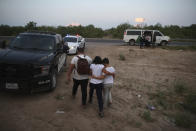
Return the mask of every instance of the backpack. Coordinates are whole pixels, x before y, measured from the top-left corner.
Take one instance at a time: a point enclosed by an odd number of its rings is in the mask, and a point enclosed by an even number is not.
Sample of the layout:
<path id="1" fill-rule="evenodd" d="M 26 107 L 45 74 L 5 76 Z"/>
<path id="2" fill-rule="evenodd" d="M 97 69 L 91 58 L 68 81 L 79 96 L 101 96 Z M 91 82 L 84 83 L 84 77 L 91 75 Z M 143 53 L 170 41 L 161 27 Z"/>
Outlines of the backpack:
<path id="1" fill-rule="evenodd" d="M 76 56 L 78 57 L 77 66 L 77 71 L 79 75 L 88 75 L 90 72 L 90 66 L 87 60 L 87 59 L 79 57 L 80 56 Z"/>

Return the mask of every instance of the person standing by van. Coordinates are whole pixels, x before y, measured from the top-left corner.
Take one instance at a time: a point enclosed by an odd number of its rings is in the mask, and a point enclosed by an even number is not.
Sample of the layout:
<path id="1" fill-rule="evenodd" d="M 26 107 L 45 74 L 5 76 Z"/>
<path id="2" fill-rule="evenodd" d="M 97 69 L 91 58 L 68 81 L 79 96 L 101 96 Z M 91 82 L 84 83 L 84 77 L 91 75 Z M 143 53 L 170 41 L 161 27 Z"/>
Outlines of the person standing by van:
<path id="1" fill-rule="evenodd" d="M 97 79 L 92 77 L 90 80 L 90 84 L 89 97 L 89 103 L 92 103 L 93 97 L 94 89 L 96 90 L 97 100 L 98 100 L 99 112 L 99 116 L 102 117 L 104 116 L 103 111 L 103 102 L 102 95 L 103 83 L 103 79 Z M 96 56 L 93 61 L 93 62 L 90 67 L 91 72 L 92 76 L 99 77 L 103 76 L 102 75 L 102 73 L 104 66 L 102 63 L 102 60 L 100 56 Z"/>
<path id="2" fill-rule="evenodd" d="M 92 59 L 88 56 L 84 54 L 84 48 L 80 47 L 78 47 L 78 55 L 73 57 L 71 61 L 71 65 L 70 65 L 67 75 L 67 79 L 69 83 L 70 81 L 71 73 L 73 73 L 73 82 L 72 97 L 75 98 L 79 84 L 81 86 L 82 98 L 82 105 L 84 106 L 86 105 L 87 93 L 87 87 L 89 78 L 90 68 L 90 64 L 92 63 Z M 81 65 L 79 64 L 81 60 L 82 58 L 83 64 L 84 66 L 85 64 L 84 60 L 87 60 L 88 63 L 87 63 L 89 67 L 86 68 L 89 68 L 89 72 L 88 70 L 85 74 L 86 67 L 77 67 Z M 83 69 L 83 70 L 80 69 L 84 68 Z M 84 72 L 82 73 L 79 72 Z"/>
<path id="3" fill-rule="evenodd" d="M 139 35 L 136 41 L 138 44 L 139 42 L 140 48 L 140 49 L 143 48 L 144 44 L 143 41 L 143 37 Z"/>

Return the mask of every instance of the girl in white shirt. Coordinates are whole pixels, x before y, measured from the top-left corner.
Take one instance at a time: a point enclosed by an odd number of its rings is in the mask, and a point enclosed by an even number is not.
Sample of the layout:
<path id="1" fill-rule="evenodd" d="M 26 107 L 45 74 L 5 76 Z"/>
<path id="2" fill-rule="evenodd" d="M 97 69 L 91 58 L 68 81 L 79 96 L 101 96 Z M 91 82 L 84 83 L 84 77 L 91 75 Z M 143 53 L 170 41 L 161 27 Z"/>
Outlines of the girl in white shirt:
<path id="1" fill-rule="evenodd" d="M 108 58 L 104 58 L 103 61 L 102 61 L 105 67 L 104 67 L 102 76 L 98 77 L 94 76 L 91 77 L 101 80 L 103 79 L 103 86 L 104 84 L 103 88 L 104 86 L 103 90 L 104 102 L 104 107 L 106 107 L 110 105 L 111 103 L 112 105 L 112 99 L 111 90 L 113 86 L 115 74 L 115 70 L 114 67 L 110 66 L 109 64 L 109 60 Z"/>
<path id="2" fill-rule="evenodd" d="M 93 77 L 90 80 L 90 84 L 89 99 L 89 103 L 92 103 L 92 100 L 94 89 L 96 89 L 97 98 L 99 107 L 99 116 L 102 117 L 104 116 L 103 111 L 103 104 L 102 93 L 103 83 L 103 79 L 97 79 Z M 103 76 L 102 75 L 102 73 L 104 66 L 102 63 L 101 57 L 100 56 L 96 56 L 93 61 L 93 64 L 91 64 L 90 68 L 92 76 L 99 77 Z"/>

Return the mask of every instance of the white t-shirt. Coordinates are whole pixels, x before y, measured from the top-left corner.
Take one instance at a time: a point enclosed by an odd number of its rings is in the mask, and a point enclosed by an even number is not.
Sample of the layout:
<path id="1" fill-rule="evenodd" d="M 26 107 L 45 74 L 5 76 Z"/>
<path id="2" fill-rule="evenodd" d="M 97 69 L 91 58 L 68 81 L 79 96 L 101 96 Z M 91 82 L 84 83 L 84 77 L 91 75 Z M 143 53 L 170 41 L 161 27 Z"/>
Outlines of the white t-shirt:
<path id="1" fill-rule="evenodd" d="M 106 75 L 104 79 L 104 84 L 113 84 L 114 83 L 113 76 L 111 75 Z M 105 68 L 106 70 L 107 71 L 111 73 L 115 73 L 115 71 L 114 67 L 107 67 Z M 105 74 L 104 73 L 104 75 L 105 75 Z"/>
<path id="2" fill-rule="evenodd" d="M 79 58 L 76 56 L 74 56 L 71 61 L 72 62 L 70 63 L 75 65 L 75 67 L 72 73 L 73 73 L 73 78 L 77 80 L 80 80 L 89 79 L 89 75 L 79 75 L 77 71 L 77 62 Z M 81 54 L 77 56 L 79 56 L 79 57 L 87 59 L 88 63 L 91 64 L 92 62 L 92 60 L 89 56 L 85 55 L 85 58 L 83 54 Z"/>
<path id="3" fill-rule="evenodd" d="M 92 75 L 97 76 L 95 77 L 100 77 L 102 74 L 102 70 L 104 67 L 104 65 L 100 64 L 91 64 L 90 68 L 92 71 Z M 103 80 L 99 80 L 97 79 L 91 78 L 90 83 L 97 84 L 103 83 Z"/>

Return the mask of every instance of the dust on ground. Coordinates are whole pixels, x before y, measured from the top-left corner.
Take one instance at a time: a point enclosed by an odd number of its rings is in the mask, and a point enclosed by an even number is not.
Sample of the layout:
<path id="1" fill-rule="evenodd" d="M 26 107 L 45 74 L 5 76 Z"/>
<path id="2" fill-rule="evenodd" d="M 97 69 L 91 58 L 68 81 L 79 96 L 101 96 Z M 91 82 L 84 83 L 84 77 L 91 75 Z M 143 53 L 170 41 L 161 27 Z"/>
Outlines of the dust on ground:
<path id="1" fill-rule="evenodd" d="M 174 82 L 177 81 L 184 81 L 189 87 L 194 89 L 196 85 L 196 52 L 186 51 L 171 51 L 158 48 L 153 49 L 149 48 L 141 49 L 131 46 L 114 46 L 92 45 L 88 45 L 85 52 L 92 58 L 98 55 L 102 57 L 108 57 L 111 65 L 115 67 L 116 71 L 116 75 L 114 87 L 112 91 L 113 103 L 110 108 L 104 109 L 105 118 L 100 118 L 98 115 L 98 107 L 96 94 L 94 94 L 93 104 L 88 104 L 85 110 L 81 105 L 81 92 L 79 87 L 76 99 L 72 99 L 71 95 L 72 87 L 72 83 L 68 84 L 66 81 L 66 74 L 68 67 L 68 65 L 58 77 L 58 84 L 56 90 L 52 92 L 43 92 L 30 95 L 4 92 L 0 92 L 0 130 L 5 131 L 80 131 L 131 131 L 129 130 L 138 131 L 161 131 L 165 130 L 169 131 L 190 130 L 194 130 L 195 121 L 192 127 L 188 129 L 176 127 L 174 123 L 168 118 L 162 107 L 155 105 L 155 110 L 149 111 L 153 120 L 152 122 L 147 122 L 142 118 L 142 114 L 149 109 L 145 108 L 149 103 L 153 104 L 150 98 L 152 94 L 158 91 L 172 91 Z M 120 59 L 120 55 L 125 57 L 125 61 Z M 68 56 L 68 64 L 73 56 Z"/>

